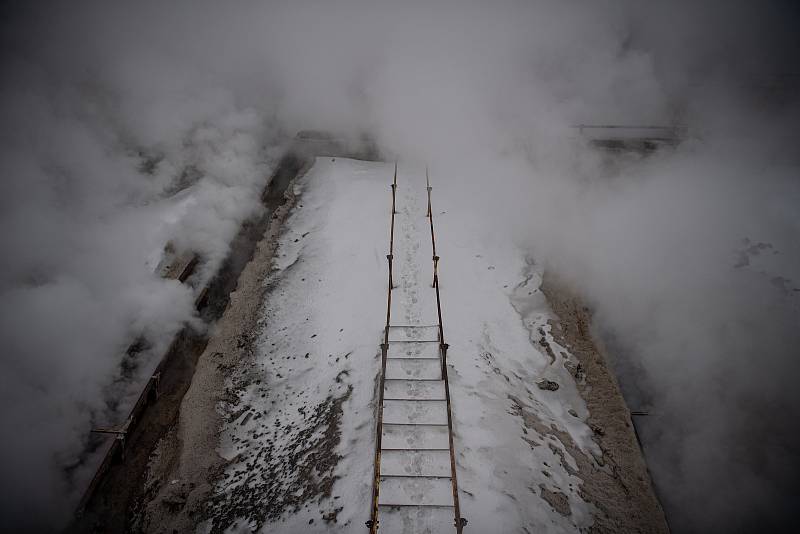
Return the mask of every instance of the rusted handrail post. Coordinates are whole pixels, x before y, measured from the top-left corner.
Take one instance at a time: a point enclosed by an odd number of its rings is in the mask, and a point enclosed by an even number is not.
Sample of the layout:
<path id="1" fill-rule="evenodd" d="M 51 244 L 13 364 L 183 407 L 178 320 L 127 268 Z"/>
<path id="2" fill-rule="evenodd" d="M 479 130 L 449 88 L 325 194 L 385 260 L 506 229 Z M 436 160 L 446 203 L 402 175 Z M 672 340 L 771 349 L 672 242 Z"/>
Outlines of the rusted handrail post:
<path id="1" fill-rule="evenodd" d="M 379 390 L 376 441 L 375 458 L 373 478 L 372 506 L 371 517 L 365 524 L 370 530 L 370 534 L 377 534 L 379 526 L 378 511 L 378 506 L 380 475 L 380 464 L 382 433 L 382 424 L 384 377 L 389 343 L 385 342 L 380 345 L 381 350 L 382 370 Z M 385 330 L 385 339 L 388 338 L 388 326 Z"/>
<path id="2" fill-rule="evenodd" d="M 392 189 L 392 215 L 396 214 L 396 199 L 397 177 L 397 161 L 395 161 L 395 165 L 393 181 L 391 185 Z"/>
<path id="3" fill-rule="evenodd" d="M 436 253 L 435 234 L 432 213 L 429 218 L 431 233 L 434 270 L 433 277 L 433 282 L 432 286 L 436 289 L 438 319 L 439 323 L 440 343 L 444 343 L 443 325 L 439 292 L 438 269 L 438 262 L 440 258 Z M 428 187 L 428 195 L 430 200 L 430 187 Z"/>
<path id="4" fill-rule="evenodd" d="M 449 347 L 449 344 L 441 342 L 440 346 L 441 354 L 442 355 L 441 359 L 442 371 L 443 377 L 446 372 L 447 356 L 447 351 Z"/>
<path id="5" fill-rule="evenodd" d="M 393 253 L 394 224 L 396 211 L 396 200 L 397 178 L 397 162 L 395 162 L 395 167 L 393 181 L 391 185 L 392 193 L 391 223 L 390 224 L 390 249 L 389 254 L 392 255 Z"/>
<path id="6" fill-rule="evenodd" d="M 426 216 L 429 218 L 432 218 L 432 214 L 431 195 L 432 187 L 430 186 L 429 175 L 427 165 L 426 167 L 426 184 L 428 204 L 427 207 L 427 212 Z"/>
<path id="7" fill-rule="evenodd" d="M 438 273 L 434 277 L 434 287 L 436 292 L 437 302 L 438 327 L 439 331 L 439 338 L 440 344 L 444 344 L 445 340 L 443 330 L 443 326 L 440 297 Z"/>

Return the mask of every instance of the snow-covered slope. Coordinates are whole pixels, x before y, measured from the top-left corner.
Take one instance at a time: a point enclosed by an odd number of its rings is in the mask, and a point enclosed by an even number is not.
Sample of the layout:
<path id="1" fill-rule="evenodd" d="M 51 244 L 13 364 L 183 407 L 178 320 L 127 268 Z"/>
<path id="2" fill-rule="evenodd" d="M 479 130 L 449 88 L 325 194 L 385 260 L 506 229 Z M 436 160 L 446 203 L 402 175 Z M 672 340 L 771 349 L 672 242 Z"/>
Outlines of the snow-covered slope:
<path id="1" fill-rule="evenodd" d="M 379 349 L 386 311 L 386 276 L 393 165 L 321 157 L 298 185 L 303 194 L 279 246 L 279 258 L 269 279 L 256 359 L 251 368 L 237 371 L 230 387 L 237 400 L 220 406 L 227 419 L 220 453 L 230 461 L 214 492 L 213 518 L 201 530 L 283 532 L 364 532 L 369 513 L 374 454 L 376 383 L 380 369 Z M 436 226 L 445 335 L 450 347 L 448 353 L 457 464 L 462 515 L 469 520 L 467 532 L 573 532 L 591 526 L 594 509 L 582 496 L 581 468 L 601 454 L 586 423 L 587 409 L 578 392 L 579 366 L 566 348 L 559 345 L 550 333 L 552 315 L 539 288 L 542 275 L 508 239 L 488 233 L 432 176 L 434 221 Z M 399 163 L 398 187 L 408 177 L 425 169 Z"/>
<path id="2" fill-rule="evenodd" d="M 242 370 L 232 385 L 239 401 L 223 407 L 230 421 L 223 433 L 222 455 L 231 460 L 214 501 L 216 528 L 239 527 L 244 531 L 265 525 L 264 532 L 359 532 L 368 516 L 374 453 L 374 410 L 375 382 L 380 368 L 379 347 L 385 316 L 386 268 L 393 165 L 320 157 L 299 184 L 303 196 L 288 221 L 288 230 L 279 243 L 278 260 L 266 284 L 270 285 L 257 345 L 257 356 L 252 369 Z"/>

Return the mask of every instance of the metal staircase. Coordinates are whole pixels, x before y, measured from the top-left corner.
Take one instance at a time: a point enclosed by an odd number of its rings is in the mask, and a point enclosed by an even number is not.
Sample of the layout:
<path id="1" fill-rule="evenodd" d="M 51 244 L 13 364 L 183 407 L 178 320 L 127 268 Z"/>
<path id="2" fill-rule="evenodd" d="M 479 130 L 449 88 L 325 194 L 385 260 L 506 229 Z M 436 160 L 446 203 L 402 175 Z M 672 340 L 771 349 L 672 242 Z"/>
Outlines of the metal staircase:
<path id="1" fill-rule="evenodd" d="M 438 278 L 438 264 L 430 196 L 432 191 L 427 176 L 424 186 L 420 177 L 410 173 L 398 199 L 397 166 L 395 166 L 392 196 L 387 312 L 384 341 L 381 347 L 382 363 L 377 421 L 375 464 L 371 518 L 366 523 L 371 533 L 404 534 L 429 534 L 455 531 L 460 534 L 467 521 L 460 515 L 446 359 L 448 346 L 444 340 Z M 433 261 L 433 282 L 422 272 L 430 257 Z M 430 229 L 430 245 L 422 245 L 428 238 L 428 225 Z M 392 324 L 392 318 L 400 318 L 403 324 Z"/>

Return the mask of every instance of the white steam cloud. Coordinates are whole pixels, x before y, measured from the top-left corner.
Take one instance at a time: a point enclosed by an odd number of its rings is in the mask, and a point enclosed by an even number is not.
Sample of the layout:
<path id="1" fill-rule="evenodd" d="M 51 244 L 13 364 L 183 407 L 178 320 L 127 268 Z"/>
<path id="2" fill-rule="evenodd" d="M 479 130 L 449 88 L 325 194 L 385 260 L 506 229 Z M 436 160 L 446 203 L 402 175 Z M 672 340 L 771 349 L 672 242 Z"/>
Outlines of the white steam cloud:
<path id="1" fill-rule="evenodd" d="M 3 6 L 0 163 L 0 251 L 0 342 L 0 421 L 9 436 L 2 444 L 3 516 L 8 525 L 59 524 L 75 502 L 66 469 L 78 460 L 93 418 L 107 410 L 108 387 L 117 375 L 124 347 L 142 331 L 162 342 L 192 315 L 189 290 L 153 275 L 153 256 L 168 241 L 204 254 L 211 270 L 221 260 L 241 220 L 255 211 L 281 133 L 312 127 L 347 133 L 369 132 L 386 152 L 429 162 L 437 180 L 457 183 L 464 205 L 502 238 L 512 239 L 575 285 L 596 308 L 600 333 L 610 340 L 632 397 L 655 413 L 643 427 L 648 458 L 674 530 L 682 532 L 786 528 L 797 500 L 798 436 L 792 425 L 800 413 L 796 394 L 800 271 L 800 185 L 798 181 L 797 8 L 788 2 L 523 2 L 137 2 L 43 2 Z M 685 123 L 691 137 L 677 149 L 610 162 L 582 143 L 571 123 Z"/>

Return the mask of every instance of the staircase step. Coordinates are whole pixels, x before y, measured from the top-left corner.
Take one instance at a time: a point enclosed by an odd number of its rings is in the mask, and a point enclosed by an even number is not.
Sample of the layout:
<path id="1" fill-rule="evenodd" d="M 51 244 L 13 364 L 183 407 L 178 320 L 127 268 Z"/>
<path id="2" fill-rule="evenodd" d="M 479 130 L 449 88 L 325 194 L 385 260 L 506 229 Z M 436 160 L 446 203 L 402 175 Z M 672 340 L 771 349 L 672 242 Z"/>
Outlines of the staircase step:
<path id="1" fill-rule="evenodd" d="M 383 424 L 439 424 L 446 425 L 448 421 L 447 414 L 447 406 L 445 401 L 429 401 L 395 400 L 385 400 L 383 410 Z"/>
<path id="2" fill-rule="evenodd" d="M 438 449 L 449 450 L 449 438 L 447 426 L 420 426 L 394 425 L 384 423 L 382 430 L 382 440 L 381 445 L 383 450 L 400 449 Z"/>
<path id="3" fill-rule="evenodd" d="M 407 343 L 400 343 L 390 344 L 387 353 L 387 357 L 391 359 L 406 358 L 426 358 L 439 359 L 439 345 L 434 343 L 420 343 L 411 342 Z"/>
<path id="4" fill-rule="evenodd" d="M 438 326 L 389 326 L 389 342 L 395 341 L 406 342 L 423 341 L 438 340 Z"/>
<path id="5" fill-rule="evenodd" d="M 453 506 L 452 481 L 448 478 L 400 477 L 381 477 L 379 491 L 379 497 L 378 504 L 383 505 L 390 505 L 407 506 L 411 505 L 440 506 Z"/>
<path id="6" fill-rule="evenodd" d="M 381 507 L 379 514 L 379 531 L 383 534 L 442 534 L 455 531 L 454 524 L 454 510 L 450 507 L 426 507 L 404 506 L 402 507 Z"/>
<path id="7" fill-rule="evenodd" d="M 451 470 L 449 450 L 419 451 L 397 450 L 395 451 L 382 451 L 380 460 L 381 476 L 393 475 L 450 477 Z"/>
<path id="8" fill-rule="evenodd" d="M 399 379 L 441 380 L 441 363 L 437 360 L 392 359 L 386 361 L 386 379 L 390 380 Z"/>
<path id="9" fill-rule="evenodd" d="M 445 400 L 444 380 L 433 381 L 407 380 L 391 380 L 384 383 L 384 400 Z"/>

